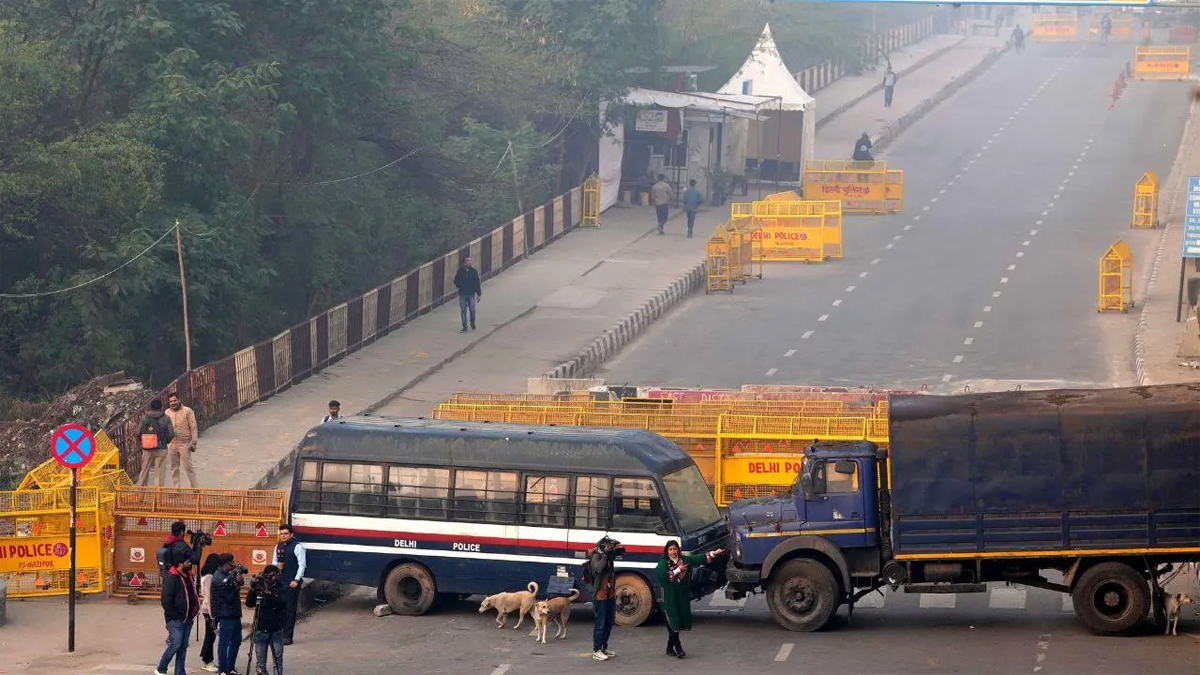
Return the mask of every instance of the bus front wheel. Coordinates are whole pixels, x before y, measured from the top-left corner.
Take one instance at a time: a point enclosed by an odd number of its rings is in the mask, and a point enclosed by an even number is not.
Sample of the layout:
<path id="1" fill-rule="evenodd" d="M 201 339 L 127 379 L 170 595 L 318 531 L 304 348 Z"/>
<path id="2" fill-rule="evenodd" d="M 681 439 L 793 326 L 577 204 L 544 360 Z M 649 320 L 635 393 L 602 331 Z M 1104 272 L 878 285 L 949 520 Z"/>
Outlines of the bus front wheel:
<path id="1" fill-rule="evenodd" d="M 404 563 L 396 567 L 389 572 L 384 583 L 384 599 L 395 614 L 412 616 L 421 615 L 428 611 L 436 598 L 436 587 L 432 575 L 424 566 L 413 563 Z"/>
<path id="2" fill-rule="evenodd" d="M 636 574 L 626 573 L 617 575 L 615 586 L 615 602 L 616 608 L 615 623 L 620 626 L 633 627 L 641 625 L 649 619 L 654 609 L 654 603 L 651 588 L 644 578 Z"/>

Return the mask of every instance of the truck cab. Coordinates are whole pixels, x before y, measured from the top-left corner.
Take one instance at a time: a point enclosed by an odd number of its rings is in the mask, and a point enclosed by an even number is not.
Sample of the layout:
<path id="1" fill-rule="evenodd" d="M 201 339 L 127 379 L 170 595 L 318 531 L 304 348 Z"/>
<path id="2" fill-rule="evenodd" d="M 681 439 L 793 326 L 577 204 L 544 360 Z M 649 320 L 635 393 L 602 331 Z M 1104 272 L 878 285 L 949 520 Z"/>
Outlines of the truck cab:
<path id="1" fill-rule="evenodd" d="M 821 629 L 835 613 L 839 605 L 850 600 L 856 588 L 866 586 L 869 593 L 879 575 L 881 560 L 879 477 L 886 451 L 866 441 L 846 443 L 815 443 L 807 449 L 796 482 L 786 494 L 736 502 L 730 506 L 731 558 L 727 571 L 726 597 L 736 600 L 762 587 L 774 619 L 789 630 L 808 631 Z"/>

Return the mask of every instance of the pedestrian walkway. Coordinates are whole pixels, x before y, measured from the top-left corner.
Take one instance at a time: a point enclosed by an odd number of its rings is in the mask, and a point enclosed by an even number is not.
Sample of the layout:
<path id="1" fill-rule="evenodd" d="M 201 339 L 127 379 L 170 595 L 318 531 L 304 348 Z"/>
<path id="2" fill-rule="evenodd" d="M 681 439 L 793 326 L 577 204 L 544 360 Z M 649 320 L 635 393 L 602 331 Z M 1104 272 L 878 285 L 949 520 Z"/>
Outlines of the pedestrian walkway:
<path id="1" fill-rule="evenodd" d="M 339 399 L 344 414 L 368 411 L 398 415 L 427 415 L 438 401 L 457 391 L 524 391 L 527 380 L 576 355 L 617 320 L 626 316 L 699 263 L 704 255 L 705 235 L 727 218 L 727 207 L 701 211 L 694 240 L 683 237 L 684 222 L 678 211 L 668 224 L 666 236 L 654 234 L 654 211 L 648 207 L 617 206 L 602 214 L 600 230 L 577 230 L 484 284 L 477 331 L 460 335 L 457 303 L 444 305 L 288 390 L 204 431 L 194 460 L 203 485 L 226 488 L 250 487 L 288 455 L 308 429 L 322 420 L 329 399 Z M 988 49 L 978 38 L 957 38 L 966 56 L 956 47 L 904 77 L 898 87 L 894 114 L 901 115 L 971 69 Z M 817 147 L 839 148 L 834 157 L 846 156 L 853 138 L 878 121 L 883 99 L 874 95 L 850 106 L 817 132 Z M 878 84 L 874 77 L 855 78 L 858 88 L 835 84 L 817 93 L 818 111 L 842 108 Z M 893 63 L 914 63 L 949 44 L 946 36 L 937 36 L 892 54 Z"/>

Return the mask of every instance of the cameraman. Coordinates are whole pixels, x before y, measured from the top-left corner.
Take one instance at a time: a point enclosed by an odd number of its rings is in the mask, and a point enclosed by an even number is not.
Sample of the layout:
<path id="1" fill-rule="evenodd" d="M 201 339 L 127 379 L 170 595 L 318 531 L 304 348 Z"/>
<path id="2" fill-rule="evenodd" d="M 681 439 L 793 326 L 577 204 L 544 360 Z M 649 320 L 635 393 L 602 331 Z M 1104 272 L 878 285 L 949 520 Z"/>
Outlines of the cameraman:
<path id="1" fill-rule="evenodd" d="M 222 553 L 219 558 L 220 566 L 213 576 L 211 584 L 211 605 L 212 615 L 218 624 L 218 642 L 217 657 L 218 671 L 223 675 L 237 675 L 235 663 L 242 636 L 240 591 L 247 569 L 243 566 L 235 564 L 233 553 Z"/>
<path id="2" fill-rule="evenodd" d="M 188 532 L 186 523 L 182 521 L 176 521 L 171 526 L 171 534 L 165 541 L 162 547 L 165 551 L 160 562 L 164 570 L 176 565 L 186 559 L 191 561 L 192 567 L 199 567 L 203 547 L 212 543 L 211 537 L 203 532 Z M 190 536 L 190 546 L 187 540 L 185 536 Z"/>
<path id="3" fill-rule="evenodd" d="M 623 555 L 624 551 L 616 540 L 606 536 L 601 539 L 589 553 L 589 558 L 584 567 L 584 581 L 592 586 L 595 618 L 593 637 L 593 650 L 592 659 L 600 661 L 608 660 L 616 655 L 609 648 L 608 642 L 615 622 L 615 558 L 619 555 Z"/>
<path id="4" fill-rule="evenodd" d="M 267 675 L 267 650 L 269 645 L 272 652 L 275 670 L 275 675 L 283 675 L 284 634 L 288 621 L 289 614 L 288 591 L 282 581 L 280 569 L 274 565 L 267 565 L 257 579 L 252 581 L 246 600 L 247 607 L 256 608 L 253 639 L 257 665 L 255 675 Z"/>

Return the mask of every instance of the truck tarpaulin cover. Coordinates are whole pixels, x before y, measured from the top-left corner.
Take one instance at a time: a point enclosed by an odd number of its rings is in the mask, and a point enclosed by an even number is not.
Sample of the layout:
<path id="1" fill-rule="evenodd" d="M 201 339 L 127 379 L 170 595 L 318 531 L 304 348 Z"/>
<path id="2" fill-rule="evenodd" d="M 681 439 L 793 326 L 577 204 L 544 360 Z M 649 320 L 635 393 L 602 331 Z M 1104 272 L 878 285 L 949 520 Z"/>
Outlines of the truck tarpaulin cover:
<path id="1" fill-rule="evenodd" d="M 954 396 L 893 396 L 889 409 L 896 553 L 965 552 L 973 551 L 1195 547 L 1200 539 L 1200 384 L 1115 389 L 1012 392 Z"/>

